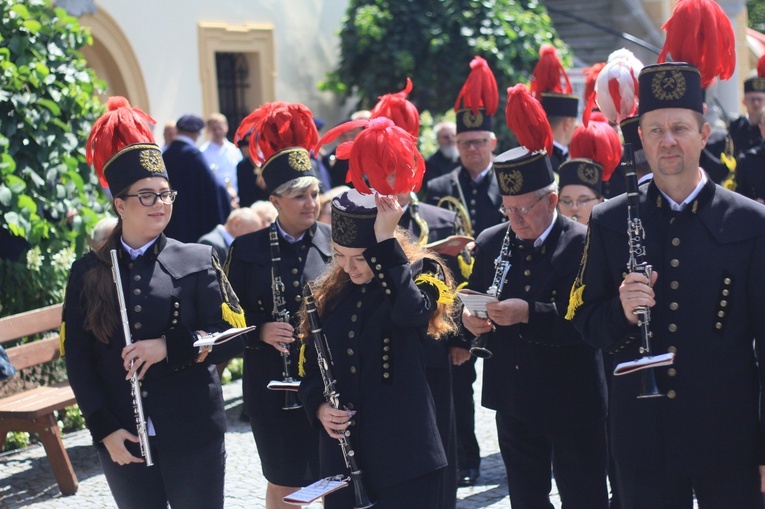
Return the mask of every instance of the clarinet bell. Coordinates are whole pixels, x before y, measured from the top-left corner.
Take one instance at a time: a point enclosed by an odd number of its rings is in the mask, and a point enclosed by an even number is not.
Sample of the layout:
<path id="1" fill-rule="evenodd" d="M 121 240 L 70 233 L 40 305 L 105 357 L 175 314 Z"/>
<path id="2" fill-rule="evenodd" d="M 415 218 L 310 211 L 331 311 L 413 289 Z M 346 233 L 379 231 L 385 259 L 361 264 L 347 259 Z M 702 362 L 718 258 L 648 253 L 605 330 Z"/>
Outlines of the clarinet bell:
<path id="1" fill-rule="evenodd" d="M 474 338 L 474 339 L 471 345 L 470 352 L 472 355 L 478 358 L 485 359 L 491 358 L 493 354 L 487 347 L 487 339 L 484 335 Z"/>
<path id="2" fill-rule="evenodd" d="M 642 375 L 641 382 L 641 390 L 638 396 L 638 399 L 656 398 L 666 396 L 658 388 L 655 375 L 654 368 L 644 369 L 641 375 Z"/>
<path id="3" fill-rule="evenodd" d="M 285 393 L 285 402 L 281 409 L 286 410 L 294 410 L 302 408 L 302 404 L 298 402 L 295 392 L 287 390 Z"/>

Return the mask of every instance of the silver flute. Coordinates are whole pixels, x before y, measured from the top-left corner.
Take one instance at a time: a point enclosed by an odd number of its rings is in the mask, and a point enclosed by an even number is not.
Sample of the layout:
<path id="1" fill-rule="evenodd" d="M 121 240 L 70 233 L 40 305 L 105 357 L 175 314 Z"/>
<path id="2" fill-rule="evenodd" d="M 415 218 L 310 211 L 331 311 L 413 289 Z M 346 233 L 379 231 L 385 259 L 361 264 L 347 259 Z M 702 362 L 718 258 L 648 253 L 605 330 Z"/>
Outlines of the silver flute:
<path id="1" fill-rule="evenodd" d="M 139 379 L 136 371 L 132 376 L 130 380 L 134 412 L 141 453 L 145 460 L 147 466 L 153 465 L 149 444 L 149 439 L 145 416 L 144 412 Z M 116 286 L 124 335 L 126 344 L 130 345 L 133 343 L 130 330 L 125 299 L 122 284 L 117 251 L 113 248 L 110 252 L 112 264 L 112 275 Z M 131 360 L 131 368 L 134 361 Z"/>

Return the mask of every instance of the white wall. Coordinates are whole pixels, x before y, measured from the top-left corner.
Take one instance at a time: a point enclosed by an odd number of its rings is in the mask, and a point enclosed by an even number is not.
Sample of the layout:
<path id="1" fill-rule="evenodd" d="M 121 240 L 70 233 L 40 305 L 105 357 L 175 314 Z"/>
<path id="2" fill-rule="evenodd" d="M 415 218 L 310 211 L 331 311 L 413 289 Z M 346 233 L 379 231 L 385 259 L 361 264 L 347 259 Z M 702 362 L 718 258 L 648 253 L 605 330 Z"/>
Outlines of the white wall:
<path id="1" fill-rule="evenodd" d="M 202 114 L 202 100 L 198 48 L 198 22 L 221 22 L 237 25 L 248 23 L 268 23 L 274 26 L 276 73 L 276 100 L 305 103 L 318 117 L 324 118 L 331 125 L 339 116 L 338 106 L 333 94 L 318 91 L 316 85 L 335 65 L 339 56 L 339 40 L 336 34 L 347 6 L 347 0 L 99 0 L 96 5 L 115 19 L 129 40 L 140 64 L 149 94 L 150 105 L 137 105 L 145 108 L 157 121 L 157 141 L 161 143 L 161 127 L 167 121 L 176 119 L 186 113 Z"/>

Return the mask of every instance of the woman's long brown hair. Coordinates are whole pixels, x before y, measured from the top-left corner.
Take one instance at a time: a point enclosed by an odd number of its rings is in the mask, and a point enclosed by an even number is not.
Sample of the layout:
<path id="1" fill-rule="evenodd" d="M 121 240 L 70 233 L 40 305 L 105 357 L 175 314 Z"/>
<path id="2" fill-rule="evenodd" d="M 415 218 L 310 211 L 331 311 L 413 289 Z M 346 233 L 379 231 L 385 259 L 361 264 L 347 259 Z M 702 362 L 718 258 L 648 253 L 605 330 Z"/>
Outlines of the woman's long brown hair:
<path id="1" fill-rule="evenodd" d="M 333 301 L 348 285 L 352 285 L 350 278 L 334 260 L 329 268 L 318 278 L 311 285 L 317 309 L 318 315 L 323 318 L 328 307 Z M 451 272 L 440 257 L 414 242 L 407 231 L 400 227 L 396 227 L 394 234 L 411 264 L 425 257 L 434 260 L 441 266 L 444 276 L 444 281 L 449 289 L 454 292 L 454 280 Z M 455 320 L 458 307 L 455 303 L 449 304 L 439 303 L 429 321 L 428 328 L 428 333 L 438 339 L 457 331 L 458 327 Z M 308 325 L 304 305 L 301 311 L 301 336 L 305 336 L 305 331 L 311 330 Z"/>
<path id="2" fill-rule="evenodd" d="M 122 220 L 118 218 L 118 223 L 103 246 L 95 252 L 98 264 L 85 272 L 82 291 L 80 297 L 81 305 L 85 312 L 84 329 L 93 333 L 98 340 L 108 344 L 110 336 L 120 325 L 120 319 L 115 307 L 115 286 L 112 275 L 110 249 L 120 249 L 120 238 L 122 234 Z"/>

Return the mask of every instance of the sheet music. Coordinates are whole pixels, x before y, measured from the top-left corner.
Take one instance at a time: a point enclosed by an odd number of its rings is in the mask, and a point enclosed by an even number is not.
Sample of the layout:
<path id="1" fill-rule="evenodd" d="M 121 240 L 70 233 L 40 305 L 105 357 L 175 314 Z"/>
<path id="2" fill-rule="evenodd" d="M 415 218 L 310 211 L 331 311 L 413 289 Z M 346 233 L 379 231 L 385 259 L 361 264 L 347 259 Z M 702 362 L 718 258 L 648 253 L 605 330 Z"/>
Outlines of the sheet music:
<path id="1" fill-rule="evenodd" d="M 488 314 L 486 308 L 486 304 L 490 302 L 498 302 L 497 298 L 491 295 L 466 289 L 464 290 L 460 290 L 457 294 L 464 306 L 468 309 L 471 314 L 481 318 L 488 318 Z"/>
<path id="2" fill-rule="evenodd" d="M 333 492 L 337 490 L 348 486 L 348 480 L 340 476 L 335 476 L 322 479 L 283 498 L 283 502 L 295 505 L 303 505 L 311 503 L 325 495 Z"/>

